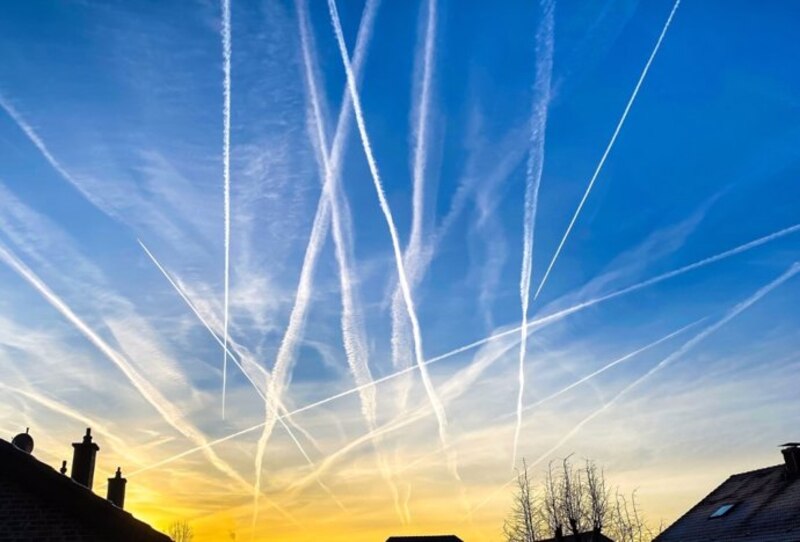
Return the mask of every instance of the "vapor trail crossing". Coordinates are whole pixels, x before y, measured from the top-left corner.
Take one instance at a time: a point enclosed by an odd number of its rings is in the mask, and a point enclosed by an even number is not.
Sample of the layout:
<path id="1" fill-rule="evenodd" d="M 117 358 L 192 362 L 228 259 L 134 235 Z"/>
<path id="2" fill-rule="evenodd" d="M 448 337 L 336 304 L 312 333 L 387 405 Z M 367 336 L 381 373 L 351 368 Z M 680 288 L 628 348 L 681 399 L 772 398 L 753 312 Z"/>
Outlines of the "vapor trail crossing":
<path id="1" fill-rule="evenodd" d="M 303 262 L 290 318 L 277 354 L 272 377 L 268 382 L 267 401 L 265 405 L 265 423 L 260 425 L 262 432 L 258 440 L 255 458 L 255 472 L 254 495 L 256 500 L 254 508 L 253 520 L 255 523 L 257 512 L 257 497 L 260 493 L 263 460 L 267 444 L 279 416 L 270 403 L 275 398 L 280 398 L 283 392 L 295 361 L 298 343 L 302 337 L 313 283 L 313 277 L 329 226 L 332 210 L 329 186 L 331 178 L 326 178 L 318 204 Z M 364 9 L 356 47 L 356 61 L 359 66 L 372 33 L 377 4 L 377 0 L 368 0 Z M 345 127 L 352 113 L 349 93 L 345 92 L 345 98 L 341 109 L 331 152 L 331 162 L 338 169 L 346 134 Z"/>
<path id="2" fill-rule="evenodd" d="M 557 443 L 527 467 L 534 467 L 548 457 L 579 432 L 583 427 L 612 406 L 622 397 L 638 386 L 650 377 L 687 353 L 711 335 L 716 332 L 775 289 L 800 272 L 800 262 L 796 262 L 778 277 L 762 287 L 749 297 L 735 305 L 722 318 L 700 331 L 672 353 L 663 359 L 644 374 L 626 386 L 607 402 L 584 418 L 560 439 Z M 502 490 L 510 485 L 514 479 L 507 482 L 497 491 L 488 497 L 470 512 L 473 513 L 496 497 Z"/>
<path id="3" fill-rule="evenodd" d="M 349 58 L 336 5 L 335 0 L 328 0 L 330 15 L 346 75 L 348 87 L 362 143 L 381 208 L 388 226 L 400 285 L 411 325 L 417 367 L 430 402 L 435 412 L 439 426 L 439 436 L 443 447 L 447 442 L 447 423 L 446 414 L 432 383 L 424 363 L 424 359 L 420 327 L 412 297 L 395 223 L 385 193 L 366 129 L 361 103 L 357 90 L 357 84 Z M 451 455 L 447 458 L 449 466 L 455 477 L 459 478 L 455 457 Z"/>
<path id="4" fill-rule="evenodd" d="M 544 316 L 528 322 L 528 328 L 545 325 L 599 304 L 625 295 L 728 258 L 748 251 L 800 231 L 799 223 L 743 244 L 736 247 L 666 273 L 651 278 L 636 284 Z M 521 326 L 517 326 L 470 343 L 425 361 L 425 365 L 431 365 L 504 337 L 519 333 Z M 288 414 L 294 415 L 309 411 L 324 405 L 359 392 L 361 388 L 357 386 L 294 410 Z M 167 464 L 202 450 L 202 447 L 196 447 L 162 460 L 131 474 L 131 475 Z M 211 447 L 261 429 L 265 424 L 261 423 L 220 438 L 209 443 Z M 374 386 L 393 379 L 401 375 L 417 370 L 416 365 L 376 379 L 369 385 Z"/>

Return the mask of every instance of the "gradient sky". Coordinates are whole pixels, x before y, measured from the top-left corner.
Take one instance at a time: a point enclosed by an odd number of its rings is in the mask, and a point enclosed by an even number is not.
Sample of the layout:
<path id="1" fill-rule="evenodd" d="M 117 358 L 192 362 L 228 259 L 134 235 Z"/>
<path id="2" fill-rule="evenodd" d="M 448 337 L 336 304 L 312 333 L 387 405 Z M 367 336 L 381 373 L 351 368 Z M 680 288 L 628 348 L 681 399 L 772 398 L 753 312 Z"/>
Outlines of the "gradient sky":
<path id="1" fill-rule="evenodd" d="M 218 2 L 29 1 L 0 4 L 0 431 L 6 440 L 30 425 L 39 458 L 56 467 L 90 424 L 101 448 L 96 479 L 104 480 L 120 464 L 129 477 L 127 509 L 158 526 L 186 518 L 201 540 L 319 540 L 376 541 L 398 532 L 456 532 L 467 540 L 497 540 L 509 503 L 517 409 L 526 184 L 543 168 L 533 233 L 532 270 L 522 421 L 517 458 L 526 457 L 536 478 L 550 460 L 572 453 L 604 464 L 610 485 L 637 492 L 648 519 L 671 521 L 730 474 L 779 462 L 776 445 L 799 438 L 800 277 L 795 276 L 800 244 L 800 73 L 796 68 L 799 10 L 784 2 L 685 1 L 679 6 L 625 119 L 619 122 L 674 5 L 671 1 L 555 2 L 551 34 L 544 2 L 339 1 L 342 32 L 350 56 L 361 28 L 363 61 L 353 60 L 359 107 L 394 222 L 425 359 L 430 359 L 497 334 L 505 334 L 426 365 L 431 390 L 416 369 L 415 342 L 390 236 L 356 122 L 348 113 L 339 132 L 340 161 L 329 155 L 343 102 L 350 109 L 344 65 L 325 1 L 231 1 L 230 260 L 229 327 L 232 359 L 228 361 L 225 419 L 222 410 L 224 311 L 223 8 Z M 198 451 L 211 442 L 265 422 L 265 405 L 292 411 L 353 389 L 364 388 L 293 415 L 264 436 L 260 427 Z M 606 149 L 608 154 L 538 298 L 533 298 Z M 256 467 L 260 437 L 266 445 L 263 463 Z M 259 498 L 253 496 L 257 469 L 261 474 Z"/>

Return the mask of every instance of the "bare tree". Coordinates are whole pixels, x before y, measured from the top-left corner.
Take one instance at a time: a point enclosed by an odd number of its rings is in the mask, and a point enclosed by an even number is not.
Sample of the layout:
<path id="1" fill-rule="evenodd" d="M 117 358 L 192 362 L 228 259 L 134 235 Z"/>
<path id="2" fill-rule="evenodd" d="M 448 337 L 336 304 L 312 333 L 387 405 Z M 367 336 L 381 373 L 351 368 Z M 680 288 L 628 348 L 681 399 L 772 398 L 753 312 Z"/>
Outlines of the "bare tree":
<path id="1" fill-rule="evenodd" d="M 524 470 L 518 473 L 513 508 L 503 527 L 506 542 L 535 542 L 538 536 L 542 539 L 553 537 L 556 542 L 563 542 L 568 531 L 576 539 L 599 542 L 601 534 L 605 533 L 618 542 L 650 542 L 661 529 L 655 532 L 649 528 L 638 503 L 635 492 L 627 498 L 618 492 L 613 497 L 606 483 L 604 471 L 591 460 L 586 460 L 584 468 L 577 468 L 572 465 L 568 455 L 557 468 L 552 461 L 545 472 L 538 498 L 529 478 L 527 464 L 523 461 Z"/>
<path id="2" fill-rule="evenodd" d="M 586 505 L 587 509 L 585 514 L 591 524 L 592 532 L 592 542 L 598 542 L 601 534 L 612 514 L 610 503 L 610 490 L 606 489 L 604 470 L 599 470 L 593 461 L 586 459 L 585 471 L 587 501 Z"/>
<path id="3" fill-rule="evenodd" d="M 663 529 L 663 523 L 655 532 L 649 528 L 637 500 L 635 490 L 628 499 L 617 491 L 615 498 L 614 510 L 612 516 L 612 525 L 610 531 L 617 542 L 651 542 Z"/>
<path id="4" fill-rule="evenodd" d="M 582 473 L 579 469 L 574 469 L 569 460 L 571 456 L 567 456 L 562 462 L 563 469 L 560 486 L 561 492 L 560 498 L 563 516 L 566 520 L 573 535 L 578 539 L 580 535 L 585 529 L 585 491 Z"/>
<path id="5" fill-rule="evenodd" d="M 188 522 L 179 520 L 171 523 L 167 529 L 167 535 L 175 542 L 192 542 L 194 535 L 193 529 L 189 526 Z"/>
<path id="6" fill-rule="evenodd" d="M 523 471 L 518 471 L 516 492 L 513 506 L 510 516 L 504 522 L 503 530 L 506 542 L 538 542 L 537 534 L 540 530 L 539 519 L 536 509 L 535 497 L 531 485 L 525 460 L 523 459 Z"/>

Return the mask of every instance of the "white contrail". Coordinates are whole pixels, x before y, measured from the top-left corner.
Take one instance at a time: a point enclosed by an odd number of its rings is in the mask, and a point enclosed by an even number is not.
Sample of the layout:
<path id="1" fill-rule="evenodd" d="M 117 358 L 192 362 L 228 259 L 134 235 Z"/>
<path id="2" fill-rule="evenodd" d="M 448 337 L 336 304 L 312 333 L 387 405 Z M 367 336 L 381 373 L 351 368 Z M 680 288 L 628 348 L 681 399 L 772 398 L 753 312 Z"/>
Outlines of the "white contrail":
<path id="1" fill-rule="evenodd" d="M 556 250 L 538 287 L 534 296 L 534 300 L 538 298 L 563 247 L 576 221 L 615 142 L 637 96 L 644 80 L 670 26 L 681 0 L 676 0 L 654 47 L 637 82 L 607 146 L 592 176 L 580 202 Z"/>
<path id="2" fill-rule="evenodd" d="M 412 129 L 416 138 L 413 154 L 412 218 L 408 245 L 404 254 L 404 260 L 412 292 L 421 280 L 425 271 L 426 255 L 422 255 L 423 249 L 424 204 L 430 109 L 437 21 L 437 0 L 428 0 L 425 35 L 422 49 L 421 76 L 420 87 L 412 109 Z M 391 341 L 393 366 L 396 370 L 410 366 L 413 362 L 413 348 L 402 291 L 398 285 L 394 290 L 391 309 L 392 321 L 392 334 Z M 405 410 L 411 387 L 411 378 L 403 378 L 398 383 L 398 412 Z"/>
<path id="3" fill-rule="evenodd" d="M 235 353 L 230 350 L 231 343 L 226 345 L 199 311 L 183 290 L 173 279 L 142 241 L 137 239 L 138 243 L 162 274 L 173 287 L 216 341 L 225 349 L 233 362 L 237 366 L 252 385 L 266 405 L 268 401 L 266 394 L 259 387 L 250 374 L 243 366 Z M 275 407 L 284 414 L 277 419 L 285 430 L 310 467 L 314 467 L 314 463 L 297 437 L 286 422 L 291 422 L 291 414 L 282 402 L 280 396 L 274 399 Z M 320 487 L 329 494 L 340 508 L 344 508 L 341 502 L 328 487 L 321 483 Z M 296 426 L 313 445 L 319 447 L 311 436 L 300 427 Z M 271 375 L 264 370 L 266 380 L 271 381 Z M 256 498 L 261 495 L 260 488 Z"/>
<path id="4" fill-rule="evenodd" d="M 556 398 L 618 365 L 623 363 L 654 347 L 659 345 L 695 326 L 706 319 L 704 318 L 687 325 L 655 341 L 650 343 L 607 364 L 561 389 L 531 404 L 524 407 L 524 411 L 528 411 L 537 407 Z"/>
<path id="5" fill-rule="evenodd" d="M 657 276 L 637 284 L 550 314 L 528 322 L 528 327 L 542 326 L 603 302 L 652 285 L 757 247 L 800 230 L 800 223 L 749 242 L 729 250 L 669 272 Z M 478 340 L 425 361 L 425 365 L 431 365 L 509 335 L 518 334 L 521 325 Z M 306 412 L 359 392 L 360 387 L 355 387 L 291 411 L 290 416 Z M 208 445 L 213 446 L 255 431 L 263 427 L 261 423 L 213 441 Z M 377 379 L 370 385 L 377 385 L 416 370 L 414 366 L 390 374 Z M 199 451 L 201 448 L 194 448 L 150 466 L 143 470 L 155 468 Z"/>
<path id="6" fill-rule="evenodd" d="M 198 319 L 210 333 L 217 343 L 226 350 L 230 358 L 252 385 L 262 400 L 267 401 L 265 393 L 261 390 L 256 382 L 250 374 L 241 363 L 237 356 L 231 349 L 232 344 L 226 345 L 217 333 L 199 311 L 183 289 L 175 281 L 147 247 L 139 238 L 137 241 L 146 254 L 161 273 L 189 307 Z M 282 417 L 279 421 L 287 432 L 309 465 L 314 465 L 310 457 L 289 426 L 287 425 Z M 287 409 L 279 398 L 276 400 L 278 409 L 282 411 L 287 419 L 291 419 Z M 303 433 L 313 444 L 313 440 L 304 430 Z M 266 379 L 272 378 L 268 372 L 264 371 Z"/>
<path id="7" fill-rule="evenodd" d="M 734 306 L 718 321 L 706 327 L 671 354 L 666 357 L 644 374 L 629 384 L 607 402 L 580 421 L 551 448 L 532 463 L 528 465 L 528 469 L 534 467 L 553 453 L 579 432 L 588 423 L 612 406 L 622 397 L 657 372 L 684 355 L 708 337 L 717 331 L 772 291 L 800 272 L 800 262 L 793 264 L 788 270 L 772 281 L 761 288 L 748 298 Z M 502 489 L 513 483 L 512 479 L 470 511 L 473 513 L 497 496 Z"/>
<path id="8" fill-rule="evenodd" d="M 351 267 L 352 235 L 349 230 L 350 218 L 347 206 L 340 206 L 340 201 L 344 203 L 344 195 L 339 182 L 340 164 L 331 164 L 322 109 L 318 91 L 315 69 L 307 10 L 304 0 L 295 0 L 299 23 L 307 89 L 311 106 L 309 119 L 316 135 L 316 146 L 322 167 L 323 197 L 329 201 L 331 213 L 332 233 L 339 272 L 342 307 L 341 326 L 347 361 L 357 386 L 363 386 L 359 393 L 362 411 L 370 431 L 376 428 L 377 405 L 372 375 L 368 363 L 367 344 L 364 327 L 353 286 Z M 380 452 L 377 439 L 373 439 L 379 470 L 387 483 L 396 503 L 399 498 L 399 493 L 386 463 Z M 339 143 L 337 142 L 337 162 L 340 162 Z"/>
<path id="9" fill-rule="evenodd" d="M 11 252 L 4 244 L 0 243 L 0 258 L 23 279 L 27 282 L 52 306 L 79 331 L 108 359 L 121 371 L 141 395 L 162 417 L 168 424 L 195 444 L 199 449 L 203 450 L 210 463 L 218 470 L 249 489 L 250 485 L 233 469 L 215 454 L 202 433 L 184 419 L 182 413 L 168 400 L 143 376 L 131 365 L 128 359 L 113 348 L 73 312 L 71 308 L 50 289 L 38 276 Z"/>
<path id="10" fill-rule="evenodd" d="M 16 386 L 9 386 L 0 382 L 0 389 L 20 395 L 46 408 L 51 411 L 72 419 L 92 429 L 105 437 L 114 444 L 115 449 L 122 454 L 127 454 L 130 447 L 119 437 L 114 434 L 110 429 L 95 419 L 91 418 L 68 406 L 46 396 L 33 391 L 29 391 Z M 136 459 L 136 463 L 140 463 L 140 459 Z"/>
<path id="11" fill-rule="evenodd" d="M 307 87 L 311 104 L 311 115 L 310 124 L 314 126 L 318 152 L 322 166 L 323 194 L 330 201 L 332 228 L 336 256 L 339 268 L 340 285 L 342 300 L 342 330 L 347 360 L 357 385 L 363 385 L 372 382 L 372 377 L 367 361 L 367 348 L 363 328 L 353 290 L 350 265 L 350 234 L 343 229 L 343 218 L 340 214 L 339 196 L 336 192 L 339 185 L 339 172 L 330 161 L 323 117 L 312 56 L 306 8 L 301 4 L 302 0 L 297 0 L 296 4 L 300 23 L 300 33 Z M 376 401 L 373 387 L 363 389 L 372 393 L 360 393 L 362 410 L 368 424 L 374 427 L 376 414 Z"/>
<path id="12" fill-rule="evenodd" d="M 518 376 L 517 418 L 512 451 L 512 469 L 516 467 L 516 456 L 522 424 L 522 417 L 525 382 L 525 361 L 527 353 L 527 324 L 533 263 L 533 248 L 539 192 L 544 160 L 545 137 L 548 111 L 553 63 L 554 35 L 554 2 L 550 0 L 543 0 L 541 4 L 543 15 L 536 34 L 536 69 L 533 110 L 530 122 L 530 145 L 526 171 L 526 180 L 524 206 L 523 254 L 520 281 L 521 319 Z"/>
<path id="13" fill-rule="evenodd" d="M 10 103 L 0 93 L 0 105 L 27 137 L 56 172 L 76 189 L 88 200 L 101 209 L 106 210 L 96 199 L 85 190 L 75 177 L 73 177 L 53 155 L 34 129 Z"/>
<path id="14" fill-rule="evenodd" d="M 334 453 L 329 455 L 320 461 L 316 469 L 291 485 L 294 491 L 298 491 L 313 481 L 318 479 L 339 460 L 352 451 L 375 438 L 404 428 L 424 418 L 429 414 L 431 409 L 429 405 L 423 404 L 413 411 L 401 413 L 392 420 L 377 428 L 352 440 Z M 480 356 L 478 361 L 449 379 L 442 388 L 444 390 L 442 395 L 448 400 L 452 400 L 462 395 L 487 367 L 493 363 L 517 345 L 513 342 L 489 353 L 485 356 Z"/>
<path id="15" fill-rule="evenodd" d="M 307 307 L 309 303 L 314 270 L 330 224 L 331 204 L 328 187 L 323 185 L 305 255 L 295 299 L 289 322 L 278 352 L 267 395 L 270 401 L 281 396 L 295 357 L 297 343 L 301 337 L 305 322 Z M 255 461 L 255 495 L 260 494 L 261 472 L 266 447 L 277 419 L 276 410 L 266 403 L 266 422 L 260 425 L 263 429 L 257 445 Z M 377 5 L 377 0 L 369 0 L 364 8 L 356 49 L 356 60 L 359 64 L 365 53 L 367 44 L 371 36 Z M 341 159 L 346 123 L 352 112 L 349 97 L 344 100 L 330 156 L 331 162 L 337 169 Z M 253 518 L 255 522 L 257 513 L 257 499 L 256 497 Z"/>
<path id="16" fill-rule="evenodd" d="M 227 375 L 228 345 L 230 265 L 230 233 L 231 229 L 230 208 L 230 145 L 231 123 L 231 27 L 230 0 L 222 0 L 222 26 L 223 70 L 224 74 L 223 83 L 223 186 L 224 208 L 224 283 L 223 364 L 222 407 L 222 418 L 225 418 Z"/>
<path id="17" fill-rule="evenodd" d="M 411 323 L 416 362 L 429 399 L 435 412 L 439 426 L 439 434 L 442 445 L 447 445 L 447 421 L 444 409 L 437 395 L 425 366 L 420 328 L 412 298 L 411 291 L 406 273 L 398 236 L 393 217 L 384 192 L 377 166 L 366 129 L 355 77 L 350 62 L 336 5 L 334 0 L 328 0 L 329 11 L 344 67 L 356 121 L 367 160 L 382 211 L 386 220 L 390 235 L 399 281 Z M 457 467 L 454 456 L 449 456 L 448 461 L 453 474 L 458 477 Z"/>

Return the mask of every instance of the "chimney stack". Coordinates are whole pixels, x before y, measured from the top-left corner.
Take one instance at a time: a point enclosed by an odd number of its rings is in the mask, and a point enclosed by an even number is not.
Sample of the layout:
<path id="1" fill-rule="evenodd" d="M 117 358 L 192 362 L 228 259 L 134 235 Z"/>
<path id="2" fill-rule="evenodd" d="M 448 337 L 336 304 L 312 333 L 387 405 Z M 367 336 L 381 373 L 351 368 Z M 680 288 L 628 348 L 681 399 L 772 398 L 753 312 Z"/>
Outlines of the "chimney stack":
<path id="1" fill-rule="evenodd" d="M 108 484 L 107 499 L 113 504 L 122 509 L 124 505 L 126 484 L 127 480 L 121 476 L 121 468 L 118 467 L 114 478 L 108 478 Z"/>
<path id="2" fill-rule="evenodd" d="M 91 429 L 88 427 L 81 443 L 73 443 L 74 452 L 71 473 L 71 478 L 76 482 L 90 489 L 92 488 L 95 465 L 96 455 L 99 450 L 98 445 L 92 442 Z"/>
<path id="3" fill-rule="evenodd" d="M 800 475 L 800 443 L 796 442 L 792 442 L 781 445 L 787 471 L 790 477 L 796 477 Z"/>

